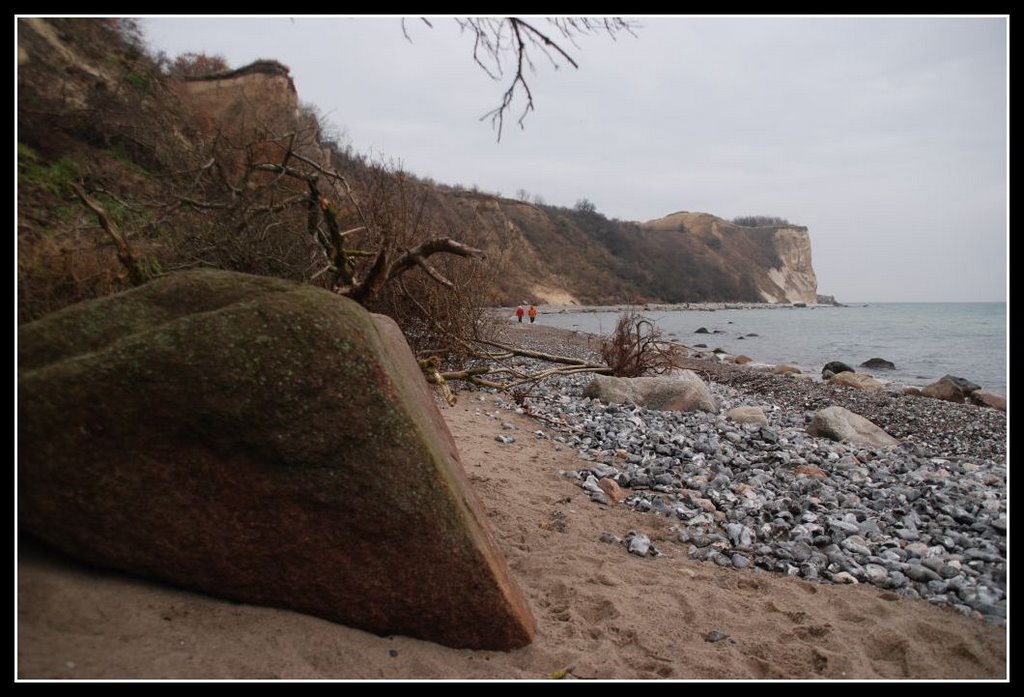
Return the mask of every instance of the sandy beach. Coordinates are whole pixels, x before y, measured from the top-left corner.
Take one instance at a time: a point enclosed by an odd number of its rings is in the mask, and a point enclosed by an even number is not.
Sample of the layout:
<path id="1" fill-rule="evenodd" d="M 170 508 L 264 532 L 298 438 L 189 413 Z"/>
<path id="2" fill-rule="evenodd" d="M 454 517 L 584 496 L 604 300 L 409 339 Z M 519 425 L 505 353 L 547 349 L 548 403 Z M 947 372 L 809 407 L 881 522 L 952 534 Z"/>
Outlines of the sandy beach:
<path id="1" fill-rule="evenodd" d="M 670 517 L 637 513 L 623 504 L 595 505 L 575 481 L 558 473 L 581 468 L 575 450 L 552 440 L 547 424 L 505 408 L 508 400 L 496 393 L 462 391 L 457 405 L 441 410 L 457 442 L 466 473 L 486 512 L 496 538 L 535 615 L 538 635 L 529 647 L 509 652 L 457 650 L 401 636 L 380 637 L 298 613 L 225 601 L 121 574 L 85 567 L 24 537 L 19 540 L 17 593 L 17 679 L 276 679 L 298 680 L 596 679 L 749 680 L 756 679 L 903 680 L 1004 680 L 1007 676 L 1007 628 L 874 586 L 817 583 L 755 568 L 728 568 L 690 559 Z M 600 541 L 603 532 L 623 539 L 630 530 L 646 534 L 664 557 L 641 557 L 627 552 L 625 545 Z M 495 441 L 502 432 L 517 437 L 509 445 Z M 547 329 L 548 339 L 562 339 L 556 331 Z"/>

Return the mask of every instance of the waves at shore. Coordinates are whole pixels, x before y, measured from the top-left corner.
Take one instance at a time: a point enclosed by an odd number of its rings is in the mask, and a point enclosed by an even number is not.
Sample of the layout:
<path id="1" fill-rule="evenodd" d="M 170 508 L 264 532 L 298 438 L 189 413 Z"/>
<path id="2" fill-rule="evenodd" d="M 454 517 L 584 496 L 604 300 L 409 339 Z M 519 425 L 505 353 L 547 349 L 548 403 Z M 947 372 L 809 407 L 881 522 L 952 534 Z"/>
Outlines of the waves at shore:
<path id="1" fill-rule="evenodd" d="M 731 355 L 745 354 L 756 361 L 769 364 L 788 363 L 801 368 L 806 373 L 819 374 L 825 363 L 839 360 L 882 381 L 915 386 L 927 385 L 947 374 L 962 377 L 995 392 L 1006 394 L 1008 367 L 1006 305 L 1001 303 L 881 303 L 844 307 L 820 306 L 797 308 L 791 306 L 722 304 L 704 304 L 699 312 L 674 306 L 647 306 L 636 309 L 657 324 L 666 339 L 693 347 L 704 343 L 708 350 L 719 348 Z M 623 308 L 593 308 L 580 312 L 566 308 L 552 308 L 547 315 L 542 307 L 539 323 L 598 334 L 610 334 Z M 864 368 L 859 364 L 877 356 L 895 364 L 894 370 Z"/>

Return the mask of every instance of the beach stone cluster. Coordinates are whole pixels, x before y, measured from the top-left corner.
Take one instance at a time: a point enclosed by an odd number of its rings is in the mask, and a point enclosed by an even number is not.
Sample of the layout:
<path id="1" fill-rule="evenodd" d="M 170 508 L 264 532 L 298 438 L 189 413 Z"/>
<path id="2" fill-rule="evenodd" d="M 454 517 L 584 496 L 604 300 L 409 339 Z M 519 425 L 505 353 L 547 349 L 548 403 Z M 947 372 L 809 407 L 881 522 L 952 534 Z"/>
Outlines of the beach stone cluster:
<path id="1" fill-rule="evenodd" d="M 735 370 L 753 375 L 759 389 L 746 391 L 712 381 L 708 385 L 720 407 L 718 411 L 655 411 L 631 403 L 609 404 L 583 396 L 590 377 L 568 376 L 543 383 L 530 396 L 526 410 L 556 428 L 554 439 L 576 450 L 582 465 L 567 472 L 596 504 L 616 505 L 600 482 L 612 482 L 626 494 L 622 504 L 640 513 L 672 518 L 688 557 L 725 567 L 758 568 L 819 582 L 871 584 L 909 598 L 919 598 L 1000 624 L 1006 619 L 1006 416 L 992 410 L 878 390 L 868 392 L 761 372 Z M 876 426 L 897 425 L 877 444 L 815 436 L 818 415 L 841 404 L 854 415 L 869 416 Z M 960 409 L 952 419 L 948 407 Z"/>

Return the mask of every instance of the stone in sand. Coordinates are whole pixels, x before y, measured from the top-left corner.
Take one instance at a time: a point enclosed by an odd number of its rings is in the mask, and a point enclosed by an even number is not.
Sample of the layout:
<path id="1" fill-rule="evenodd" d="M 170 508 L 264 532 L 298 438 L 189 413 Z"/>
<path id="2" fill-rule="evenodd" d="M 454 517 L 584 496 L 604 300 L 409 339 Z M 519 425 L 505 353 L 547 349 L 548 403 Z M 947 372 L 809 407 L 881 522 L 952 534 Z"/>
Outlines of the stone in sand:
<path id="1" fill-rule="evenodd" d="M 786 364 L 781 364 L 774 367 L 771 371 L 774 374 L 784 375 L 789 374 L 801 374 L 802 372 L 799 368 Z"/>
<path id="2" fill-rule="evenodd" d="M 597 375 L 586 388 L 584 396 L 610 404 L 630 403 L 656 410 L 669 411 L 702 411 L 714 413 L 718 411 L 718 403 L 705 382 L 691 370 L 682 370 L 670 376 L 656 377 L 622 378 Z"/>
<path id="3" fill-rule="evenodd" d="M 871 391 L 880 389 L 884 386 L 878 380 L 868 375 L 848 372 L 844 372 L 833 375 L 829 380 L 831 383 Z"/>
<path id="4" fill-rule="evenodd" d="M 817 411 L 807 429 L 808 433 L 815 436 L 822 437 L 837 441 L 846 441 L 854 443 L 879 447 L 892 447 L 899 444 L 897 440 L 867 419 L 842 407 L 833 406 Z"/>
<path id="5" fill-rule="evenodd" d="M 768 423 L 767 417 L 762 409 L 756 406 L 740 406 L 729 410 L 726 414 L 727 417 L 738 423 L 755 423 L 764 425 Z"/>
<path id="6" fill-rule="evenodd" d="M 598 481 L 598 486 L 612 501 L 617 503 L 623 501 L 628 498 L 628 494 L 615 480 L 608 478 L 604 478 Z"/>
<path id="7" fill-rule="evenodd" d="M 372 316 L 352 301 L 311 286 L 227 272 L 199 271 L 167 276 L 126 293 L 72 306 L 19 328 L 19 526 L 83 561 L 163 580 L 229 599 L 298 610 L 380 634 L 404 634 L 456 647 L 506 650 L 530 643 L 535 629 L 532 615 L 489 531 L 459 462 L 457 450 L 403 335 L 390 319 Z"/>
<path id="8" fill-rule="evenodd" d="M 748 356 L 742 354 L 733 358 L 733 362 L 738 365 L 745 365 L 752 362 L 754 360 Z"/>
<path id="9" fill-rule="evenodd" d="M 817 466 L 808 464 L 801 464 L 793 469 L 794 474 L 817 478 L 823 478 L 828 476 L 827 473 Z"/>

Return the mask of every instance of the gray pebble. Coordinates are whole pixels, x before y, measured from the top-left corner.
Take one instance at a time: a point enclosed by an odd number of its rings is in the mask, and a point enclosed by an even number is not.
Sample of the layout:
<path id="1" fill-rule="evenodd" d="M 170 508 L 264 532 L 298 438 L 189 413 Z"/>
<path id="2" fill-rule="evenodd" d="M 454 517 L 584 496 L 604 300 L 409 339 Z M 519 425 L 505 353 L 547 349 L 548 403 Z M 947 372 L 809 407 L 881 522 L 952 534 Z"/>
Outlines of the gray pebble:
<path id="1" fill-rule="evenodd" d="M 717 643 L 729 638 L 728 634 L 722 631 L 716 629 L 708 632 L 705 636 L 705 641 L 711 643 Z"/>
<path id="2" fill-rule="evenodd" d="M 849 578 L 963 608 L 1000 622 L 1005 614 L 1006 560 L 1006 414 L 932 400 L 845 390 L 829 394 L 822 402 L 823 388 L 757 371 L 708 368 L 713 378 L 724 377 L 729 384 L 707 383 L 722 407 L 718 414 L 652 411 L 631 404 L 611 405 L 579 397 L 590 376 L 560 376 L 540 384 L 531 395 L 531 410 L 544 417 L 549 437 L 585 461 L 583 475 L 608 476 L 634 491 L 626 504 L 639 514 L 667 514 L 680 522 L 679 541 L 692 544 L 690 556 L 740 568 L 743 563 L 777 573 L 844 582 Z M 887 450 L 816 439 L 804 430 L 818 409 L 835 402 L 862 414 L 876 415 L 905 434 L 900 445 Z M 723 417 L 734 406 L 759 406 L 768 415 L 769 425 L 738 425 Z M 824 469 L 828 478 L 794 476 L 791 467 L 809 463 Z M 518 407 L 500 396 L 494 406 L 511 411 Z M 703 511 L 694 498 L 711 500 L 715 510 Z M 517 359 L 521 370 L 532 365 L 528 359 Z M 980 598 L 977 587 L 991 588 Z"/>
<path id="3" fill-rule="evenodd" d="M 651 543 L 647 536 L 641 534 L 637 534 L 628 539 L 628 551 L 639 556 L 646 556 L 649 551 Z"/>
<path id="4" fill-rule="evenodd" d="M 915 581 L 924 582 L 935 580 L 941 580 L 940 576 L 935 572 L 921 564 L 907 564 L 903 570 L 904 574 L 909 578 Z"/>

